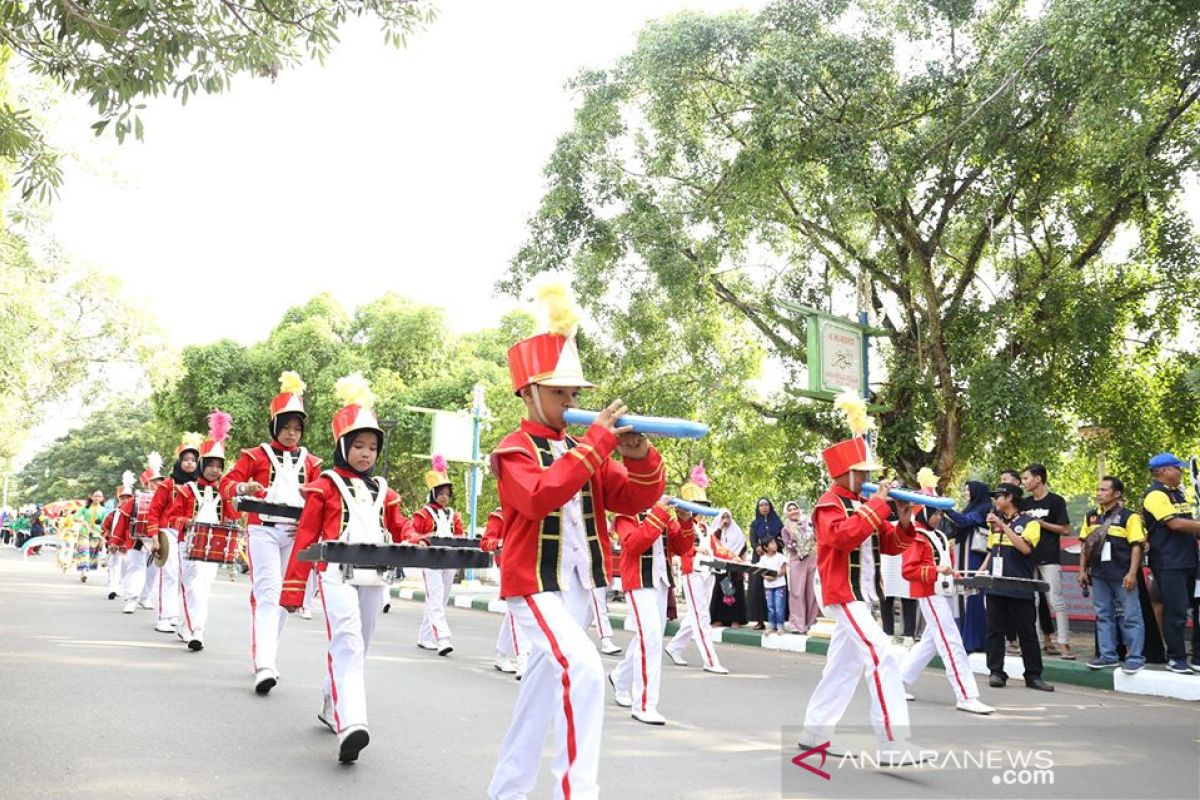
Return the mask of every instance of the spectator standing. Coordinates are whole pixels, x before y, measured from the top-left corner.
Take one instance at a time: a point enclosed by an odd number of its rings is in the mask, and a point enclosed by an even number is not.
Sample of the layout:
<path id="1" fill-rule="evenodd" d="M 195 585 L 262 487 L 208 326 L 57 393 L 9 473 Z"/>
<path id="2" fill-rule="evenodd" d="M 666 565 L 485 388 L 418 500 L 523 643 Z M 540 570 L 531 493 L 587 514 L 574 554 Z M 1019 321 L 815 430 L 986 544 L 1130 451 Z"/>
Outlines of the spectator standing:
<path id="1" fill-rule="evenodd" d="M 946 514 L 954 526 L 957 555 L 956 563 L 963 569 L 979 570 L 988 552 L 987 540 L 989 532 L 986 519 L 992 507 L 988 486 L 981 481 L 969 481 L 964 485 L 968 503 L 962 513 L 949 509 Z M 957 597 L 957 622 L 967 653 L 985 651 L 987 623 L 983 593 L 967 595 L 960 593 Z"/>
<path id="2" fill-rule="evenodd" d="M 1043 664 L 1037 637 L 1033 590 L 999 588 L 987 590 L 987 659 L 990 687 L 1004 688 L 1008 677 L 1004 668 L 1006 631 L 1015 630 L 1020 645 L 1026 686 L 1046 692 L 1055 690 L 1042 679 Z M 983 568 L 998 577 L 1033 579 L 1036 567 L 1034 553 L 1040 537 L 1040 523 L 1017 509 L 1023 493 L 1021 487 L 1001 483 L 992 494 L 996 509 L 986 517 L 991 530 L 989 538 L 989 553 Z"/>
<path id="3" fill-rule="evenodd" d="M 1045 653 L 1059 656 L 1068 661 L 1076 658 L 1070 647 L 1069 630 L 1069 618 L 1061 582 L 1061 556 L 1060 537 L 1072 534 L 1065 499 L 1049 490 L 1046 467 L 1040 464 L 1031 464 L 1022 472 L 1021 481 L 1026 494 L 1018 507 L 1023 513 L 1040 523 L 1040 539 L 1035 549 L 1034 558 L 1041 578 L 1049 584 L 1049 592 L 1041 595 L 1039 601 L 1042 606 L 1040 621 Z M 1056 633 L 1058 648 L 1053 645 L 1051 635 Z M 1053 622 L 1050 617 L 1052 611 L 1054 616 Z"/>
<path id="4" fill-rule="evenodd" d="M 1145 632 L 1137 585 L 1146 538 L 1142 518 L 1124 507 L 1124 483 L 1117 478 L 1106 476 L 1099 481 L 1096 494 L 1097 507 L 1088 511 L 1079 536 L 1083 543 L 1079 584 L 1084 587 L 1090 586 L 1096 619 L 1099 654 L 1086 665 L 1093 670 L 1121 666 L 1124 673 L 1134 674 L 1145 666 L 1143 651 Z M 1123 665 L 1118 658 L 1117 605 L 1121 608 L 1121 629 L 1127 649 Z"/>
<path id="5" fill-rule="evenodd" d="M 1163 606 L 1162 632 L 1166 647 L 1167 668 L 1173 672 L 1184 674 L 1200 670 L 1200 633 L 1194 625 L 1191 668 L 1187 662 L 1184 638 L 1188 609 L 1195 606 L 1195 585 L 1198 563 L 1196 535 L 1200 535 L 1200 522 L 1193 518 L 1192 509 L 1181 488 L 1183 461 L 1170 453 L 1160 453 L 1148 461 L 1153 480 L 1143 500 L 1142 512 L 1149 542 L 1149 563 Z"/>
<path id="6" fill-rule="evenodd" d="M 766 552 L 766 545 L 769 540 L 777 540 L 776 550 L 781 552 L 783 547 L 782 536 L 783 524 L 769 499 L 763 496 L 757 501 L 755 517 L 751 525 L 750 536 L 750 544 L 753 552 L 752 563 L 757 563 Z M 761 574 L 751 574 L 748 583 L 747 606 L 749 621 L 754 622 L 754 629 L 763 630 L 766 617 L 766 604 L 763 578 Z"/>
<path id="7" fill-rule="evenodd" d="M 787 624 L 793 633 L 807 634 L 820 615 L 814 587 L 814 578 L 816 570 L 815 542 L 811 521 L 796 501 L 790 501 L 785 504 L 784 526 L 782 535 L 787 559 L 788 599 L 789 618 Z"/>

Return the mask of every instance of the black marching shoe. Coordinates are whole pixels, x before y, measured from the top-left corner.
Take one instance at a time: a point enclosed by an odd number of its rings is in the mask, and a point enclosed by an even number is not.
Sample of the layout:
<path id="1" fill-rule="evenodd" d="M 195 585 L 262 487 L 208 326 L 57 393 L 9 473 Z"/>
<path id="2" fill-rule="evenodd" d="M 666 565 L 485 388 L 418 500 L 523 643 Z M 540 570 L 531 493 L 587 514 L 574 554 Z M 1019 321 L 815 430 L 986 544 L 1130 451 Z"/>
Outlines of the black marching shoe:
<path id="1" fill-rule="evenodd" d="M 993 688 L 1002 688 L 1006 686 L 1007 680 L 1007 676 L 997 673 L 992 673 L 989 677 L 989 686 Z"/>
<path id="2" fill-rule="evenodd" d="M 1026 680 L 1026 687 L 1040 691 L 1051 692 L 1055 690 L 1054 686 L 1049 684 L 1040 677 L 1029 679 Z"/>

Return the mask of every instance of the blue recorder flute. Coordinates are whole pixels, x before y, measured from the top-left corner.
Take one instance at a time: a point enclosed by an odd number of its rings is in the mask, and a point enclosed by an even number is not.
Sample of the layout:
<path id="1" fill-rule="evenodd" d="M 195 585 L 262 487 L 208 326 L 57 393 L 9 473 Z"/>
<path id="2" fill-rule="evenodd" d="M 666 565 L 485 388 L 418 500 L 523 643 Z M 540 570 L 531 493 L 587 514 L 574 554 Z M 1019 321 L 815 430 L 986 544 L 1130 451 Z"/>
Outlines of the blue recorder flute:
<path id="1" fill-rule="evenodd" d="M 927 495 L 916 491 L 894 488 L 889 491 L 889 497 L 902 502 L 927 506 L 940 509 L 954 509 L 955 503 L 952 498 Z M 871 495 L 878 491 L 878 484 L 866 482 L 861 485 L 861 494 L 865 496 Z"/>
<path id="2" fill-rule="evenodd" d="M 709 433 L 709 427 L 701 423 L 678 419 L 632 415 L 626 415 L 615 421 L 618 427 L 631 426 L 635 433 L 656 435 L 670 438 L 693 439 L 701 439 Z M 564 412 L 563 419 L 569 425 L 589 426 L 600 412 L 577 409 L 569 409 Z"/>

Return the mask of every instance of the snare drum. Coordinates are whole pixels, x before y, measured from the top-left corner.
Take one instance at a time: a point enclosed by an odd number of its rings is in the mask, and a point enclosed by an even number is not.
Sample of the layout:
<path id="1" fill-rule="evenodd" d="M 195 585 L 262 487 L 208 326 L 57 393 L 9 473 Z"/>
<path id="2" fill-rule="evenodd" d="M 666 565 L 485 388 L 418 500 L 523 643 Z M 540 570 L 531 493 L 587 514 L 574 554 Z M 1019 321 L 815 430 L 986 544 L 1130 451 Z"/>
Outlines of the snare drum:
<path id="1" fill-rule="evenodd" d="M 237 526 L 196 522 L 188 522 L 185 528 L 184 558 L 189 560 L 225 564 L 236 563 L 239 539 L 239 531 Z"/>

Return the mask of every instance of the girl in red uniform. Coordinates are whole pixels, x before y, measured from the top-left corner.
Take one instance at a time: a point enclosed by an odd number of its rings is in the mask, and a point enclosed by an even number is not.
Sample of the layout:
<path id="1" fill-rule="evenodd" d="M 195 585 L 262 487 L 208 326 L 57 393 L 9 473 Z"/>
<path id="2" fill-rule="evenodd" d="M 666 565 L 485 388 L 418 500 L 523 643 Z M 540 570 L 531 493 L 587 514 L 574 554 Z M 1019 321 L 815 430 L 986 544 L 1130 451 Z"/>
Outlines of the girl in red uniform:
<path id="1" fill-rule="evenodd" d="M 315 563 L 298 558 L 304 549 L 321 540 L 379 544 L 421 541 L 400 510 L 400 499 L 383 478 L 371 476 L 384 436 L 371 407 L 375 399 L 363 376 L 356 374 L 338 380 L 335 390 L 344 406 L 333 416 L 334 466 L 304 487 L 306 498 L 284 580 L 279 604 L 290 613 L 301 610 L 306 583 Z M 318 593 L 322 603 L 328 639 L 327 669 L 322 709 L 317 718 L 339 737 L 339 762 L 353 762 L 370 740 L 367 723 L 364 663 L 375 624 L 385 600 L 388 583 L 374 568 L 351 568 L 316 564 Z"/>

